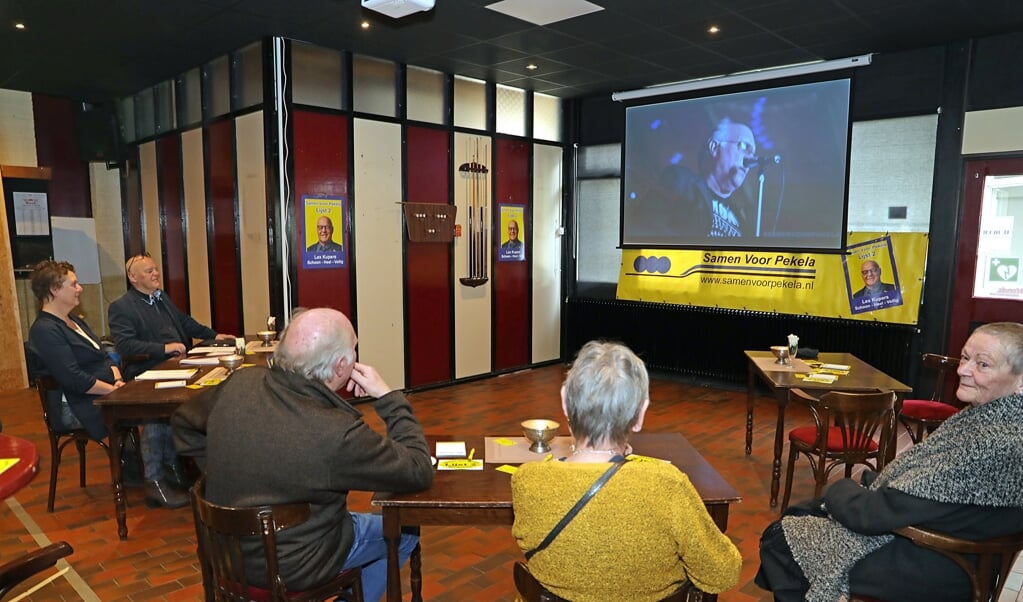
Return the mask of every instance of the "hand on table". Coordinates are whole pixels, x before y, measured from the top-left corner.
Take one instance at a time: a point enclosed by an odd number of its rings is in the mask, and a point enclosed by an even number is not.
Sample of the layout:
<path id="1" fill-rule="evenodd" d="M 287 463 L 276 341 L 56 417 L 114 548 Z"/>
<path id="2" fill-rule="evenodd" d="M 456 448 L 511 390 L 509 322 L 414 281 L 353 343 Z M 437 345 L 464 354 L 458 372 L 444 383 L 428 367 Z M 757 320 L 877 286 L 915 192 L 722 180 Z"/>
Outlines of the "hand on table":
<path id="1" fill-rule="evenodd" d="M 170 356 L 180 356 L 185 355 L 186 351 L 186 347 L 181 342 L 177 342 L 173 343 L 169 343 L 165 344 L 165 355 Z"/>

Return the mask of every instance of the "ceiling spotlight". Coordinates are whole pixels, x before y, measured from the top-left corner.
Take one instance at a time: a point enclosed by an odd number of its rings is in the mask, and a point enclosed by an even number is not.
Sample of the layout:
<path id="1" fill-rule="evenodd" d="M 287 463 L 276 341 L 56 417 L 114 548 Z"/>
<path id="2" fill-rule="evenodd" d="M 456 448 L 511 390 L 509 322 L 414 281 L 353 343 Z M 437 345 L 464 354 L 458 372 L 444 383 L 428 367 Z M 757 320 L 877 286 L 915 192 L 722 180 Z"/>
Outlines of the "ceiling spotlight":
<path id="1" fill-rule="evenodd" d="M 708 29 L 707 31 L 708 33 L 713 35 L 719 33 L 720 31 L 719 27 L 715 25 L 711 25 Z"/>
<path id="2" fill-rule="evenodd" d="M 365 30 L 370 28 L 370 23 L 367 21 L 362 21 L 361 24 L 361 28 Z"/>
<path id="3" fill-rule="evenodd" d="M 535 64 L 534 64 L 531 63 L 526 65 L 526 69 L 529 70 L 537 70 L 538 68 L 539 67 Z"/>
<path id="4" fill-rule="evenodd" d="M 25 24 L 20 22 L 18 22 L 14 24 L 15 29 L 21 30 L 25 30 L 26 28 Z"/>

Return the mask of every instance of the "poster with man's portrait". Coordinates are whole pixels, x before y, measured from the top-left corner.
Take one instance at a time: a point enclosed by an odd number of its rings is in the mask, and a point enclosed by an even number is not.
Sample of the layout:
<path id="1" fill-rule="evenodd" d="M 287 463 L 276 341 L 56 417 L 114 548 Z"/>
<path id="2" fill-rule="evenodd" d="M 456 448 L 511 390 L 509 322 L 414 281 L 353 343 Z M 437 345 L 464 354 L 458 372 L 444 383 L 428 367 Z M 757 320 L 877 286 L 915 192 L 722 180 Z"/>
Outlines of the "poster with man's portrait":
<path id="1" fill-rule="evenodd" d="M 344 230 L 343 218 L 344 212 L 344 199 L 303 196 L 302 201 L 304 223 L 301 245 L 305 249 L 302 260 L 303 267 L 307 269 L 319 269 L 343 267 L 346 265 L 346 255 L 343 236 Z"/>
<path id="2" fill-rule="evenodd" d="M 499 236 L 500 244 L 498 250 L 498 261 L 525 261 L 524 223 L 525 206 L 503 204 L 499 206 L 500 225 Z"/>
<path id="3" fill-rule="evenodd" d="M 846 282 L 851 312 L 855 314 L 903 305 L 903 302 L 897 267 L 890 237 L 884 236 L 848 247 L 848 254 L 843 257 Z"/>

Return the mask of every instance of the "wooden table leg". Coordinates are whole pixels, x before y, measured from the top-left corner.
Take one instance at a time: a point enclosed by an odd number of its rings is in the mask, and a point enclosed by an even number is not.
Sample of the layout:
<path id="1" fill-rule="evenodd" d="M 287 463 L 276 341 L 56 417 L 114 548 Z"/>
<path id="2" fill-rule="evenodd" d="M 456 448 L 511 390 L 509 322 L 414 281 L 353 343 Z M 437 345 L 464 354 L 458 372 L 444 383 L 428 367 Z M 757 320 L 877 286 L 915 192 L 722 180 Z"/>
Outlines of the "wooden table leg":
<path id="1" fill-rule="evenodd" d="M 112 488 L 114 496 L 116 518 L 118 527 L 118 535 L 120 540 L 126 540 L 128 533 L 126 523 L 126 502 L 120 458 L 123 454 L 124 440 L 124 431 L 115 427 L 117 423 L 116 418 L 104 416 L 109 438 L 109 456 Z"/>
<path id="2" fill-rule="evenodd" d="M 784 442 L 785 426 L 785 411 L 788 399 L 788 389 L 779 389 L 775 391 L 778 407 L 778 414 L 775 437 L 771 487 L 770 507 L 776 507 L 779 487 L 780 483 L 781 465 L 781 459 Z"/>
<path id="3" fill-rule="evenodd" d="M 410 570 L 410 578 L 411 602 L 422 602 L 422 588 L 421 565 L 421 545 L 417 544 L 410 556 L 409 562 Z"/>
<path id="4" fill-rule="evenodd" d="M 382 511 L 383 534 L 387 547 L 387 581 L 386 598 L 387 602 L 402 602 L 399 556 L 399 548 L 401 529 L 400 518 L 398 508 L 384 507 Z M 418 549 L 418 545 L 413 555 L 414 558 Z"/>
<path id="5" fill-rule="evenodd" d="M 747 389 L 747 400 L 745 446 L 745 453 L 747 456 L 751 454 L 753 421 L 754 401 L 756 386 L 756 377 L 753 365 L 753 361 L 749 360 L 748 366 Z"/>

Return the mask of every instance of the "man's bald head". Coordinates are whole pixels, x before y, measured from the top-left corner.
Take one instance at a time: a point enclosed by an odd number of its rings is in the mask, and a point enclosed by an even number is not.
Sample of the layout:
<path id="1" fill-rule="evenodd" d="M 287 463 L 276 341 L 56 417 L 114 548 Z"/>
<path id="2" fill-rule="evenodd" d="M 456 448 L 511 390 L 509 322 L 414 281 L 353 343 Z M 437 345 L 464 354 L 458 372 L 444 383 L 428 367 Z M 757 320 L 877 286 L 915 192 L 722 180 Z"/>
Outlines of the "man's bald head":
<path id="1" fill-rule="evenodd" d="M 310 379 L 326 383 L 339 378 L 346 383 L 356 358 L 357 336 L 349 319 L 341 312 L 327 308 L 317 308 L 304 311 L 294 317 L 283 332 L 274 353 L 275 365 Z"/>

